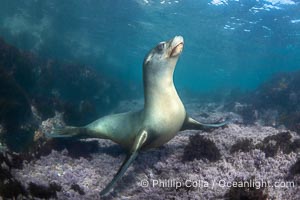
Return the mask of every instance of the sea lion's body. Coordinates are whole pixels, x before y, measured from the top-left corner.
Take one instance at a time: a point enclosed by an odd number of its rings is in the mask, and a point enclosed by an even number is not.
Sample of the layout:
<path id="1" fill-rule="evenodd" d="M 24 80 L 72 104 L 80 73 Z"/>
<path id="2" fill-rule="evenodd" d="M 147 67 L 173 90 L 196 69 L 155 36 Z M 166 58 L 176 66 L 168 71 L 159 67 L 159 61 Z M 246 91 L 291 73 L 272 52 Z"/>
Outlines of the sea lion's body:
<path id="1" fill-rule="evenodd" d="M 133 144 L 134 140 L 141 129 L 147 129 L 149 133 L 151 132 L 148 137 L 147 141 L 142 147 L 142 149 L 146 149 L 158 147 L 172 139 L 181 128 L 185 118 L 186 113 L 183 104 L 177 99 L 170 99 L 165 97 L 166 102 L 170 105 L 157 105 L 149 110 L 145 109 L 138 111 L 111 115 L 103 117 L 93 122 L 85 127 L 88 131 L 88 136 L 97 138 L 110 139 L 119 144 L 126 149 L 130 150 Z"/>
<path id="2" fill-rule="evenodd" d="M 129 150 L 132 145 L 132 141 L 134 141 L 136 134 L 139 129 L 142 122 L 142 111 L 136 112 L 130 112 L 118 114 L 110 115 L 101 118 L 97 120 L 86 126 L 88 132 L 88 136 L 91 137 L 97 138 L 110 139 L 115 142 L 119 144 L 126 149 Z"/>
<path id="3" fill-rule="evenodd" d="M 140 150 L 158 147 L 166 143 L 174 137 L 179 130 L 190 129 L 201 129 L 206 126 L 211 127 L 220 127 L 227 123 L 213 124 L 203 124 L 191 118 L 187 115 L 183 104 L 178 95 L 173 82 L 173 75 L 178 58 L 183 48 L 183 39 L 180 35 L 167 42 L 161 42 L 147 55 L 144 61 L 143 68 L 144 91 L 145 101 L 144 108 L 139 111 L 111 115 L 103 117 L 83 127 L 67 127 L 58 131 L 53 137 L 66 137 L 73 136 L 90 137 L 110 139 L 124 147 L 129 152 L 127 157 L 114 178 L 100 194 L 106 194 L 124 173 L 128 167 L 135 158 Z"/>

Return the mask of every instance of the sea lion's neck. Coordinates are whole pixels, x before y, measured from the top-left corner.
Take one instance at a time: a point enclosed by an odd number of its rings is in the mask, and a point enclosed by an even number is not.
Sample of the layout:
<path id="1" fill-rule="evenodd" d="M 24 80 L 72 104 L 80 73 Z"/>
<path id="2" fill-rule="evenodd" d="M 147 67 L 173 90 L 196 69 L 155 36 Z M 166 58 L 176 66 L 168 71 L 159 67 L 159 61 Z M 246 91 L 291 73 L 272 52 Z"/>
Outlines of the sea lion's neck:
<path id="1" fill-rule="evenodd" d="M 144 85 L 145 110 L 146 109 L 152 109 L 156 107 L 160 107 L 165 104 L 165 106 L 168 106 L 168 103 L 175 102 L 173 101 L 180 102 L 181 102 L 178 96 L 176 89 L 174 85 L 173 79 L 174 67 L 172 70 L 172 68 L 168 70 L 163 70 L 155 72 L 150 72 L 144 71 L 143 77 Z"/>

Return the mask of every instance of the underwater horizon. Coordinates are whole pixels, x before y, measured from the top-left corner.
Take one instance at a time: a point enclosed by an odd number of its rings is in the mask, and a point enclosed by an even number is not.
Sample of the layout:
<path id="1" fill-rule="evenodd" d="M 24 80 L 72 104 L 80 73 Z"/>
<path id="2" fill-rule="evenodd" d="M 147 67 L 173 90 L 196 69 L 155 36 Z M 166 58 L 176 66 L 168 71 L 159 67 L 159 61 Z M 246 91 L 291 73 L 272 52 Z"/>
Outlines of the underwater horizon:
<path id="1" fill-rule="evenodd" d="M 0 35 L 9 43 L 21 49 L 30 51 L 42 57 L 57 59 L 62 61 L 89 65 L 115 79 L 128 83 L 142 96 L 142 64 L 144 57 L 152 47 L 161 41 L 168 40 L 176 35 L 183 35 L 185 42 L 185 46 L 175 72 L 174 80 L 179 93 L 189 93 L 193 95 L 215 91 L 229 92 L 233 89 L 252 90 L 276 73 L 300 70 L 300 23 L 299 2 L 291 0 L 216 0 L 203 1 L 191 0 L 186 1 L 176 0 L 117 0 L 113 2 L 106 0 L 99 1 L 91 0 L 83 2 L 79 0 L 69 1 L 60 1 L 56 0 L 44 1 L 29 0 L 27 1 L 13 0 L 11 1 L 4 1 L 0 9 Z"/>

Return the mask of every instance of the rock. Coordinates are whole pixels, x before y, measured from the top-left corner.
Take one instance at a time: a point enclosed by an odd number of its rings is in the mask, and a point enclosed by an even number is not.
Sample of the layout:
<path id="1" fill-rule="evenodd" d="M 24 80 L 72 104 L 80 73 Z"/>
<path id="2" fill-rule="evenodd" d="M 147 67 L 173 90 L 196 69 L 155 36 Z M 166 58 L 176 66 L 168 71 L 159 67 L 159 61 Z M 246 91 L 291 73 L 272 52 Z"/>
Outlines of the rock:
<path id="1" fill-rule="evenodd" d="M 116 185 L 113 191 L 103 199 L 123 199 L 129 197 L 133 199 L 185 199 L 189 198 L 210 199 L 224 199 L 229 198 L 236 199 L 240 198 L 255 199 L 296 199 L 300 198 L 299 185 L 289 185 L 289 183 L 298 183 L 299 142 L 300 136 L 292 131 L 284 131 L 260 125 L 246 125 L 233 123 L 224 128 L 215 129 L 211 132 L 202 132 L 189 130 L 181 132 L 169 142 L 162 147 L 141 153 L 129 168 L 125 175 Z M 98 150 L 89 152 L 89 157 L 72 158 L 70 152 L 75 150 L 71 148 L 67 150 L 58 149 L 25 163 L 22 169 L 12 169 L 13 176 L 27 189 L 30 182 L 40 185 L 48 185 L 54 181 L 63 188 L 55 193 L 58 199 L 100 199 L 99 193 L 113 177 L 125 157 L 123 153 L 116 154 L 119 148 L 110 141 L 99 139 L 94 139 L 98 144 Z M 237 181 L 247 182 L 254 179 L 258 181 L 267 181 L 271 184 L 278 182 L 286 187 L 262 187 L 258 188 L 250 187 L 232 187 L 233 183 Z M 200 157 L 186 161 L 181 158 L 186 154 L 187 148 L 194 154 L 199 153 Z M 274 145 L 276 150 L 271 157 L 267 150 L 269 145 Z M 190 109 L 198 107 L 194 114 L 201 113 L 201 106 L 187 104 Z M 219 113 L 220 111 L 210 110 L 218 116 L 225 116 L 229 113 Z M 150 184 L 146 187 L 140 186 L 142 181 L 146 181 Z M 73 190 L 83 189 L 84 194 Z M 197 144 L 192 147 L 191 142 Z M 212 157 L 217 159 L 208 160 Z M 157 185 L 158 180 L 161 184 Z M 78 185 L 73 187 L 74 183 Z"/>
<path id="2" fill-rule="evenodd" d="M 64 63 L 49 59 L 44 59 L 40 58 L 36 55 L 21 51 L 7 44 L 0 38 L 0 126 L 4 128 L 0 135 L 0 140 L 4 140 L 8 147 L 15 151 L 21 151 L 32 145 L 34 139 L 34 135 L 42 121 L 46 120 L 54 116 L 56 111 L 64 113 L 63 118 L 66 123 L 72 125 L 84 125 L 96 119 L 100 116 L 108 113 L 111 109 L 117 105 L 119 100 L 123 97 L 129 95 L 130 91 L 121 90 L 118 81 L 109 79 L 93 68 L 88 66 L 71 63 Z"/>
<path id="3" fill-rule="evenodd" d="M 231 103 L 226 104 L 227 109 L 231 111 L 235 109 L 238 114 L 239 114 L 250 124 L 257 122 L 263 125 L 269 126 L 278 127 L 283 125 L 289 129 L 300 133 L 300 107 L 298 106 L 300 102 L 300 71 L 295 71 L 291 72 L 281 73 L 276 74 L 269 80 L 260 86 L 253 92 L 249 92 L 243 95 L 242 94 L 234 99 L 231 99 Z"/>
<path id="4" fill-rule="evenodd" d="M 14 167 L 12 166 L 17 167 L 13 160 L 12 159 L 11 160 L 12 156 L 16 159 L 17 155 L 10 154 L 10 153 L 6 151 L 0 153 L 0 197 L 4 198 L 5 199 L 22 198 L 26 198 L 27 194 L 26 190 L 23 186 L 19 181 L 15 179 L 11 173 L 11 168 Z"/>

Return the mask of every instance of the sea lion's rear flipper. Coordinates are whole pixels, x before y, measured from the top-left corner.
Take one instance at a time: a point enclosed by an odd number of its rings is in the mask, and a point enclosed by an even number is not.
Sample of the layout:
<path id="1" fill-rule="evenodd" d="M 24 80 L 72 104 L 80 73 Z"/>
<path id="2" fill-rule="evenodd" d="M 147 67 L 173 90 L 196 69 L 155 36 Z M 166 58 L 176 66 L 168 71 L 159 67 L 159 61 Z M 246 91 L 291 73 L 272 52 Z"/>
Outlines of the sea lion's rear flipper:
<path id="1" fill-rule="evenodd" d="M 65 126 L 67 127 L 60 128 L 56 128 L 51 132 L 53 133 L 46 133 L 46 137 L 51 138 L 61 138 L 72 137 L 82 135 L 85 131 L 86 133 L 86 128 L 82 127 L 81 127 Z"/>
<path id="2" fill-rule="evenodd" d="M 119 179 L 123 176 L 127 169 L 137 156 L 140 149 L 146 140 L 148 136 L 148 134 L 146 130 L 142 130 L 138 135 L 135 140 L 132 148 L 130 152 L 127 156 L 123 163 L 114 177 L 111 181 L 100 193 L 101 196 L 104 195 L 109 192 Z"/>
<path id="3" fill-rule="evenodd" d="M 183 125 L 182 124 L 181 131 L 186 130 L 205 130 L 205 131 L 209 130 L 213 128 L 218 128 L 226 125 L 231 122 L 230 121 L 229 119 L 228 119 L 222 122 L 214 123 L 203 123 L 199 122 L 196 120 L 192 118 L 187 115 Z"/>

